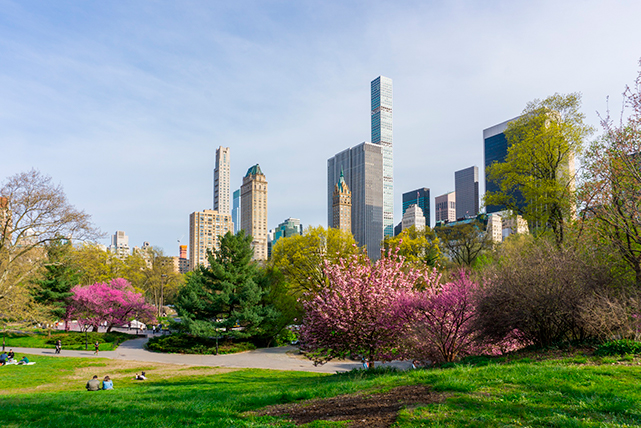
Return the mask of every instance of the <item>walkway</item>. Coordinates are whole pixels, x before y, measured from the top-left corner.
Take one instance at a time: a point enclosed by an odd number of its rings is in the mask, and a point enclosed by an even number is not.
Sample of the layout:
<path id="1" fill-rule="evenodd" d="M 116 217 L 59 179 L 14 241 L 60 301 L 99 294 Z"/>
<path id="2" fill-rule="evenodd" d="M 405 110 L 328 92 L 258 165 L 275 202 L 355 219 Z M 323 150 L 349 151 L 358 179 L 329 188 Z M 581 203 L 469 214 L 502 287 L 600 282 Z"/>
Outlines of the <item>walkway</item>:
<path id="1" fill-rule="evenodd" d="M 152 362 L 198 366 L 224 367 L 235 368 L 253 368 L 330 373 L 342 372 L 361 367 L 361 364 L 351 361 L 332 361 L 321 366 L 314 366 L 312 362 L 298 353 L 298 348 L 291 346 L 272 348 L 264 348 L 252 351 L 223 355 L 167 354 L 151 352 L 142 348 L 148 339 L 146 336 L 141 338 L 127 341 L 122 344 L 114 351 L 101 351 L 97 357 L 144 362 Z M 15 354 L 25 354 L 55 356 L 55 349 L 21 348 L 13 347 Z M 87 351 L 72 351 L 63 349 L 60 356 L 75 357 L 96 357 L 91 350 Z M 406 369 L 411 364 L 404 362 L 394 362 L 386 365 L 392 365 L 399 368 Z"/>

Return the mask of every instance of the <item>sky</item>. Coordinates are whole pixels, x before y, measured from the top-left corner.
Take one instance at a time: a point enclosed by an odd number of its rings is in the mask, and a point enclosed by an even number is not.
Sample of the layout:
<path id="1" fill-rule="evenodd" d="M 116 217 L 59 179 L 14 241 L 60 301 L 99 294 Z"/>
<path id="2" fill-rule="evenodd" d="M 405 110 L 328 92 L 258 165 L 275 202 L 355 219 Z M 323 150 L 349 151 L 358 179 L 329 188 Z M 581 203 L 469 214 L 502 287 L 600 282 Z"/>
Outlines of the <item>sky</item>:
<path id="1" fill-rule="evenodd" d="M 269 183 L 269 229 L 290 217 L 299 218 L 304 225 L 327 225 L 327 158 L 370 138 L 370 82 L 381 74 L 393 79 L 395 224 L 401 220 L 401 193 L 428 186 L 433 197 L 454 190 L 454 171 L 479 165 L 483 184 L 483 130 L 519 115 L 528 102 L 558 93 L 580 92 L 587 123 L 599 128 L 599 117 L 610 108 L 616 117 L 621 109 L 621 93 L 637 76 L 641 54 L 641 1 L 585 0 L 303 1 L 109 1 L 0 1 L 0 179 L 34 168 L 62 185 L 70 203 L 91 215 L 95 225 L 107 235 L 124 230 L 132 247 L 147 241 L 170 255 L 178 255 L 178 242 L 188 245 L 189 213 L 213 208 L 213 171 L 217 146 L 231 148 L 231 191 L 239 188 L 247 169 L 258 162 Z"/>

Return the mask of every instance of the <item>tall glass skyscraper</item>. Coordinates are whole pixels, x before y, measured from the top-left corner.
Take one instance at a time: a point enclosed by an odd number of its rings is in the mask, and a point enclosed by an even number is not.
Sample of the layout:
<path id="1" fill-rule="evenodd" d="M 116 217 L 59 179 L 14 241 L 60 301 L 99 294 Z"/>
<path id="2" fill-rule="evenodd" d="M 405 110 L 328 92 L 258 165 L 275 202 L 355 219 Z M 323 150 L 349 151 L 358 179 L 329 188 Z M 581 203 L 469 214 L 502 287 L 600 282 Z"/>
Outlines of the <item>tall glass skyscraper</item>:
<path id="1" fill-rule="evenodd" d="M 393 88 L 392 79 L 383 76 L 379 76 L 371 82 L 371 142 L 382 146 L 383 164 L 383 229 L 384 236 L 393 236 L 394 230 L 394 195 L 393 172 L 393 117 L 392 110 Z"/>
<path id="2" fill-rule="evenodd" d="M 479 172 L 477 166 L 474 166 L 461 170 L 455 172 L 456 213 L 456 218 L 457 220 L 474 217 L 479 213 L 479 181 L 478 176 Z"/>
<path id="3" fill-rule="evenodd" d="M 241 200 L 240 189 L 233 192 L 233 204 L 231 213 L 234 226 L 234 230 L 233 231 L 236 235 L 241 229 L 240 224 L 241 220 L 240 213 L 240 202 Z"/>

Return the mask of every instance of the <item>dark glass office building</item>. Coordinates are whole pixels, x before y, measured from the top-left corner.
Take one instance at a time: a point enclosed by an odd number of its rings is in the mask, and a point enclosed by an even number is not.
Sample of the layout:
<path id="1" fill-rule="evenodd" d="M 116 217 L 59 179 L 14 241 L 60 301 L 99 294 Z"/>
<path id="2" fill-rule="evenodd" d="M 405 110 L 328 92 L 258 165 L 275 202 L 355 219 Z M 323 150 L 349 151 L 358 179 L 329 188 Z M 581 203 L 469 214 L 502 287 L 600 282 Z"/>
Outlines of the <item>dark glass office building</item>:
<path id="1" fill-rule="evenodd" d="M 420 188 L 406 193 L 402 194 L 402 214 L 404 215 L 408 207 L 414 204 L 418 205 L 419 208 L 421 208 L 425 217 L 426 226 L 430 227 L 430 188 Z"/>
<path id="2" fill-rule="evenodd" d="M 508 123 L 518 118 L 515 118 L 483 130 L 484 148 L 484 161 L 485 192 L 495 192 L 499 190 L 498 185 L 494 182 L 488 182 L 487 170 L 490 165 L 496 162 L 504 162 L 507 155 L 508 144 L 505 133 Z M 507 208 L 503 205 L 489 205 L 485 207 L 487 214 L 501 211 Z"/>

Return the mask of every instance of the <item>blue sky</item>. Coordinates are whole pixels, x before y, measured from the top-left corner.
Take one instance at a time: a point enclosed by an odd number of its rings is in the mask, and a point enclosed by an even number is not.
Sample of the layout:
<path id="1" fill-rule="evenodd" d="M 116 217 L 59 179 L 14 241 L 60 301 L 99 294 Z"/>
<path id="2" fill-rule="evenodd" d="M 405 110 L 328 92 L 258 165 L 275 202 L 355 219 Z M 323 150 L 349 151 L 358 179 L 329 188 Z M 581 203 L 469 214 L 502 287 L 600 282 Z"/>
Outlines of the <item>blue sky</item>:
<path id="1" fill-rule="evenodd" d="M 401 193 L 420 187 L 430 187 L 433 197 L 454 190 L 454 170 L 483 164 L 482 130 L 519 114 L 528 101 L 558 93 L 581 92 L 588 124 L 598 125 L 597 111 L 605 113 L 607 95 L 614 113 L 619 113 L 622 89 L 635 78 L 641 54 L 640 1 L 337 1 L 41 1 L 19 2 L 0 0 L 0 165 L 3 178 L 34 167 L 62 184 L 71 203 L 91 214 L 96 226 L 110 234 L 124 229 L 132 246 L 148 241 L 177 256 L 177 239 L 188 240 L 188 217 L 191 212 L 211 208 L 215 150 L 219 145 L 231 147 L 231 184 L 236 189 L 249 166 L 259 163 L 269 182 L 269 228 L 289 217 L 300 218 L 305 225 L 326 225 L 326 160 L 339 151 L 369 139 L 369 83 L 380 74 L 394 79 L 395 222 L 400 221 Z"/>

